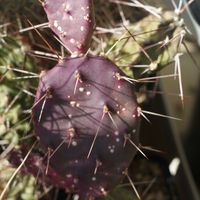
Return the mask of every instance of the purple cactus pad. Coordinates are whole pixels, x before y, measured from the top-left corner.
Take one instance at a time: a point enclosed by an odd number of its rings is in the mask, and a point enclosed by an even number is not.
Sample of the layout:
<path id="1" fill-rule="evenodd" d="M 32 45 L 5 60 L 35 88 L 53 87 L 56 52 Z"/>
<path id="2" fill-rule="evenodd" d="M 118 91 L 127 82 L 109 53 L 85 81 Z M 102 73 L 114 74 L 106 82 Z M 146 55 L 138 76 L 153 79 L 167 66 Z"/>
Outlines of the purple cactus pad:
<path id="1" fill-rule="evenodd" d="M 87 56 L 76 58 L 67 58 L 53 68 L 41 77 L 33 110 L 33 117 L 35 133 L 41 144 L 45 155 L 49 155 L 49 160 L 48 164 L 50 169 L 55 172 L 58 176 L 63 178 L 61 182 L 65 182 L 65 186 L 58 182 L 58 178 L 51 177 L 56 186 L 65 187 L 70 191 L 78 194 L 84 198 L 101 196 L 104 195 L 120 182 L 124 176 L 124 172 L 129 166 L 137 150 L 131 142 L 138 146 L 138 130 L 140 118 L 140 112 L 137 103 L 133 85 L 122 78 L 125 76 L 115 64 L 103 57 L 98 57 Z"/>
<path id="2" fill-rule="evenodd" d="M 82 1 L 74 0 L 46 0 L 44 4 L 44 9 L 47 15 L 51 29 L 57 34 L 67 49 L 71 52 L 73 56 L 78 56 L 82 55 L 86 53 L 89 47 L 93 32 L 95 22 L 93 10 L 93 4 L 92 0 L 80 0 Z"/>

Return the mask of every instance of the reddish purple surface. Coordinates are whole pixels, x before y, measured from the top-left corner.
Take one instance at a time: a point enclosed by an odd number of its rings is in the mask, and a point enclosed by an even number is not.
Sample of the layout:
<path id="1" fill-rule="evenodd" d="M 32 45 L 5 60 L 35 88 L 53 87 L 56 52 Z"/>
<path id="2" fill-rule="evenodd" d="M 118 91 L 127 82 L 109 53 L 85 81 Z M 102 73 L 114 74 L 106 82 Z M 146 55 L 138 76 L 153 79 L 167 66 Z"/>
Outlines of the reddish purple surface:
<path id="1" fill-rule="evenodd" d="M 109 191 L 121 182 L 124 176 L 123 172 L 128 168 L 137 150 L 125 137 L 128 134 L 133 142 L 138 146 L 138 128 L 140 119 L 133 85 L 124 80 L 119 80 L 116 74 L 124 75 L 112 62 L 105 58 L 101 57 L 92 57 L 88 56 L 79 58 L 68 58 L 56 66 L 41 77 L 33 110 L 33 116 L 35 133 L 42 146 L 43 154 L 32 154 L 26 163 L 26 170 L 34 174 L 40 169 L 44 181 L 52 184 L 58 187 L 66 188 L 68 191 L 77 193 L 84 199 L 105 195 L 105 192 Z M 90 155 L 87 156 L 93 142 L 95 135 L 97 135 L 95 142 Z M 48 174 L 45 173 L 48 164 Z M 108 111 L 103 110 L 107 105 Z M 49 151 L 51 156 L 49 157 Z"/>
<path id="2" fill-rule="evenodd" d="M 81 1 L 75 0 L 46 0 L 44 4 L 44 8 L 48 18 L 51 29 L 57 34 L 68 50 L 70 50 L 73 55 L 80 55 L 86 53 L 89 47 L 94 28 L 94 21 L 93 5 L 92 0 L 79 0 Z"/>

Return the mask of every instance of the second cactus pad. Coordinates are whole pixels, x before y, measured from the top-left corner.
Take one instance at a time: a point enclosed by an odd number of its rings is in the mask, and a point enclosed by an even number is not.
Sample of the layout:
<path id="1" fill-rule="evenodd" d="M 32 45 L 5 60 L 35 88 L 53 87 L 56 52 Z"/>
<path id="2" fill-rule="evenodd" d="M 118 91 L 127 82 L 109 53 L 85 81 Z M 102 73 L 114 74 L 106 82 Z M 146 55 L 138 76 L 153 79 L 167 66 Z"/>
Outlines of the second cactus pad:
<path id="1" fill-rule="evenodd" d="M 48 18 L 51 29 L 58 35 L 60 39 L 68 50 L 70 51 L 73 56 L 81 55 L 87 52 L 89 47 L 93 32 L 94 28 L 94 21 L 93 4 L 92 0 L 85 0 L 81 1 L 73 0 L 60 0 L 55 2 L 54 0 L 46 0 L 44 4 L 44 8 Z"/>

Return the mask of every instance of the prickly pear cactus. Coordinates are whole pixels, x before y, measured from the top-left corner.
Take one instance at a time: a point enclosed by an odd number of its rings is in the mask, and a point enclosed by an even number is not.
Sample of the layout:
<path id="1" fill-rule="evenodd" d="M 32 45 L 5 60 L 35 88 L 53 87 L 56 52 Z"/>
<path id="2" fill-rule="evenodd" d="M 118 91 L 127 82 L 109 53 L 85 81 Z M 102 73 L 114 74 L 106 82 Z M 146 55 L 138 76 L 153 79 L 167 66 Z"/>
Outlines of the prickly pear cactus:
<path id="1" fill-rule="evenodd" d="M 45 186 L 44 190 L 46 195 L 46 187 L 64 188 L 68 194 L 77 194 L 80 200 L 117 197 L 131 199 L 132 193 L 123 194 L 128 190 L 123 188 L 119 190 L 114 189 L 126 176 L 139 199 L 139 196 L 128 174 L 128 169 L 137 151 L 141 151 L 139 147 L 139 135 L 138 128 L 142 112 L 137 102 L 143 102 L 145 98 L 140 93 L 141 85 L 147 88 L 146 82 L 142 83 L 140 79 L 154 75 L 168 64 L 173 61 L 174 57 L 180 50 L 179 46 L 182 40 L 184 25 L 176 13 L 163 11 L 150 6 L 141 4 L 136 1 L 129 3 L 122 1 L 95 1 L 97 27 L 94 34 L 94 17 L 92 0 L 63 0 L 55 1 L 47 0 L 42 2 L 42 6 L 47 14 L 49 27 L 59 36 L 61 46 L 69 51 L 71 55 L 65 58 L 65 50 L 61 52 L 54 40 L 51 41 L 55 47 L 55 54 L 45 46 L 35 43 L 33 31 L 37 32 L 43 43 L 47 44 L 52 38 L 51 32 L 47 29 L 44 37 L 40 37 L 44 33 L 41 25 L 20 29 L 20 33 L 29 31 L 29 40 L 32 47 L 38 49 L 31 52 L 41 58 L 40 63 L 48 67 L 49 61 L 59 57 L 58 63 L 53 63 L 50 70 L 39 72 L 39 64 L 35 65 L 29 59 L 24 66 L 25 57 L 22 43 L 17 48 L 13 46 L 7 49 L 2 46 L 0 58 L 1 64 L 1 79 L 2 83 L 0 87 L 1 94 L 0 111 L 0 140 L 1 150 L 4 160 L 3 164 L 7 166 L 13 171 L 7 160 L 15 167 L 21 172 L 16 177 L 16 183 L 23 182 L 23 187 L 30 187 L 33 200 L 43 198 L 33 191 L 33 184 Z M 23 188 L 15 190 L 15 184 L 11 185 L 8 179 L 2 178 L 0 170 L 1 191 L 0 200 L 14 196 L 9 194 L 18 194 L 17 199 L 31 200 L 30 196 L 25 198 Z M 30 151 L 30 147 L 33 142 L 32 137 L 39 142 Z M 22 114 L 31 113 L 27 120 L 23 121 Z M 7 36 L 6 31 L 1 35 L 3 42 Z M 11 150 L 8 144 L 14 140 Z M 27 174 L 35 175 L 36 179 L 32 176 L 27 178 Z M 30 132 L 24 140 L 24 134 Z M 7 180 L 10 187 L 6 187 Z M 38 190 L 41 195 L 41 186 Z M 38 13 L 42 14 L 40 8 Z M 132 5 L 138 8 L 133 9 Z M 31 129 L 30 120 L 33 127 Z M 7 149 L 12 152 L 7 153 Z"/>
<path id="2" fill-rule="evenodd" d="M 94 29 L 94 21 L 93 4 L 92 0 L 75 1 L 73 0 L 62 0 L 56 1 L 50 0 L 46 0 L 43 4 L 45 10 L 48 18 L 51 29 L 57 34 L 64 45 L 72 54 L 72 56 L 82 55 L 86 53 L 89 47 Z"/>
<path id="3" fill-rule="evenodd" d="M 38 166 L 40 166 L 41 174 L 46 174 L 45 181 L 59 187 L 64 188 L 71 193 L 75 193 L 79 195 L 81 199 L 88 199 L 103 196 L 122 180 L 129 165 L 137 151 L 132 144 L 138 145 L 138 131 L 140 111 L 137 105 L 133 85 L 120 78 L 125 75 L 110 61 L 102 57 L 94 57 L 88 56 L 79 58 L 67 58 L 41 77 L 33 111 L 34 128 L 38 139 L 43 147 L 43 157 L 38 154 L 32 154 L 25 164 L 26 170 L 36 176 L 38 172 Z M 20 156 L 13 155 L 12 160 L 19 164 Z M 61 80 L 60 77 L 65 74 Z M 35 166 L 33 163 L 39 163 Z"/>
<path id="4" fill-rule="evenodd" d="M 84 57 L 64 60 L 41 78 L 36 98 L 36 105 L 33 110 L 35 132 L 38 137 L 40 142 L 47 152 L 49 148 L 54 155 L 50 156 L 49 167 L 53 168 L 63 179 L 61 183 L 56 182 L 56 174 L 54 183 L 69 189 L 69 191 L 76 192 L 82 197 L 94 197 L 105 194 L 108 191 L 121 180 L 123 176 L 123 172 L 127 169 L 137 150 L 128 140 L 132 140 L 138 146 L 138 129 L 140 112 L 136 102 L 136 97 L 132 85 L 119 77 L 125 75 L 110 61 L 102 57 L 92 57 L 88 56 Z"/>

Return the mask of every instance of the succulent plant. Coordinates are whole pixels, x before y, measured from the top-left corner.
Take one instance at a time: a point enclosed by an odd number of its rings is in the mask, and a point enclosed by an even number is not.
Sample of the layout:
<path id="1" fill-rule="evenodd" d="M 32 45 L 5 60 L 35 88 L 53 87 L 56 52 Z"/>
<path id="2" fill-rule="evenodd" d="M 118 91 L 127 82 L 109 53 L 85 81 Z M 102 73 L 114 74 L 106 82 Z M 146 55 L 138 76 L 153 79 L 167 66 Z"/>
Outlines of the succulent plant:
<path id="1" fill-rule="evenodd" d="M 40 81 L 33 110 L 33 119 L 35 132 L 43 148 L 43 156 L 39 155 L 32 155 L 32 158 L 35 162 L 29 160 L 26 165 L 27 170 L 36 176 L 38 172 L 38 166 L 40 166 L 41 174 L 46 174 L 46 181 L 58 187 L 62 187 L 73 193 L 77 193 L 82 198 L 92 198 L 105 195 L 116 185 L 122 180 L 129 165 L 137 151 L 138 139 L 138 133 L 140 110 L 136 102 L 136 98 L 132 84 L 122 79 L 124 75 L 111 61 L 102 57 L 97 57 L 85 56 L 77 58 L 67 58 L 53 68 L 48 72 L 42 75 Z M 14 157 L 10 160 L 20 160 Z M 41 163 L 35 166 L 32 163 Z"/>
<path id="2" fill-rule="evenodd" d="M 52 69 L 43 72 L 39 75 L 33 73 L 37 67 L 29 57 L 25 67 L 21 64 L 24 58 L 24 52 L 18 43 L 18 47 L 12 46 L 8 52 L 3 46 L 0 50 L 3 55 L 0 59 L 5 79 L 0 89 L 3 101 L 0 102 L 0 115 L 8 108 L 10 100 L 19 93 L 19 101 L 15 102 L 16 107 L 9 110 L 12 115 L 11 120 L 13 125 L 22 119 L 20 114 L 26 109 L 32 108 L 31 118 L 34 132 L 39 144 L 35 146 L 33 152 L 29 153 L 29 144 L 25 145 L 19 142 L 24 132 L 32 130 L 29 123 L 20 123 L 19 127 L 14 127 L 14 133 L 7 130 L 4 121 L 0 129 L 0 137 L 7 140 L 8 132 L 12 133 L 8 137 L 16 136 L 16 147 L 8 157 L 13 166 L 19 166 L 23 163 L 21 170 L 23 179 L 24 174 L 31 173 L 40 184 L 52 185 L 59 188 L 64 188 L 69 193 L 78 194 L 80 199 L 93 199 L 107 195 L 115 186 L 121 183 L 124 177 L 128 177 L 128 168 L 139 148 L 139 129 L 141 110 L 137 102 L 141 95 L 136 95 L 135 82 L 140 82 L 140 78 L 152 76 L 173 60 L 178 48 L 168 51 L 171 46 L 170 42 L 176 38 L 177 30 L 183 28 L 179 21 L 166 12 L 152 16 L 145 12 L 144 17 L 138 16 L 137 20 L 130 17 L 129 23 L 123 23 L 122 28 L 119 22 L 123 16 L 121 12 L 120 1 L 111 12 L 111 16 L 100 13 L 96 18 L 99 24 L 106 20 L 108 33 L 100 35 L 97 30 L 94 35 L 94 41 L 91 42 L 95 25 L 92 0 L 58 1 L 46 0 L 42 4 L 49 20 L 49 26 L 58 36 L 62 45 L 69 51 L 70 55 L 61 59 Z M 23 72 L 30 71 L 31 75 L 39 79 L 39 84 L 35 98 L 35 103 L 30 97 L 30 93 L 33 97 L 31 84 L 36 85 L 29 78 L 25 81 L 17 82 L 11 80 L 18 80 L 19 69 Z M 112 31 L 112 28 L 107 18 L 111 18 L 116 23 L 114 28 L 122 30 L 118 32 Z M 102 1 L 108 11 L 111 3 Z M 147 68 L 136 68 L 132 66 L 144 64 Z M 6 38 L 3 39 L 15 44 L 14 39 Z M 101 43 L 101 37 L 105 38 L 106 44 Z M 102 2 L 94 3 L 101 8 Z M 4 119 L 11 119 L 6 115 L 2 115 Z M 25 103 L 21 106 L 22 98 Z M 107 52 L 102 52 L 102 48 Z M 36 30 L 35 26 L 31 28 Z"/>

